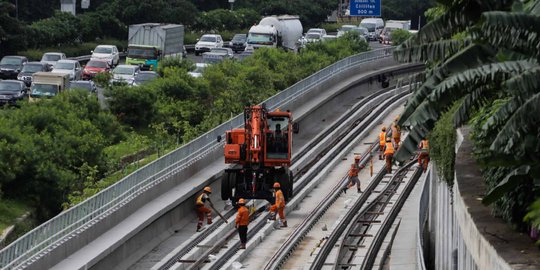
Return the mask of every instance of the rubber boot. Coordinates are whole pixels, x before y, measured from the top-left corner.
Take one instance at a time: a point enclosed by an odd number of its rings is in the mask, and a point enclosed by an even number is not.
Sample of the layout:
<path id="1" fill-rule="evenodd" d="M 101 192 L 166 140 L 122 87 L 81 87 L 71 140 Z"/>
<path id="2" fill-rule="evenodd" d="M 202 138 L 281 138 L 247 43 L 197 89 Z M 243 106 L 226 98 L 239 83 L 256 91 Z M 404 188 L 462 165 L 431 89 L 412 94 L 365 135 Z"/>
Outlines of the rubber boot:
<path id="1" fill-rule="evenodd" d="M 245 243 L 241 243 L 240 248 L 241 249 L 246 249 L 246 244 Z"/>
<path id="2" fill-rule="evenodd" d="M 273 212 L 272 211 L 268 219 L 269 220 L 276 220 L 276 214 Z"/>
<path id="3" fill-rule="evenodd" d="M 287 222 L 288 221 L 282 221 L 282 223 L 280 227 L 284 228 L 287 227 L 288 227 Z"/>

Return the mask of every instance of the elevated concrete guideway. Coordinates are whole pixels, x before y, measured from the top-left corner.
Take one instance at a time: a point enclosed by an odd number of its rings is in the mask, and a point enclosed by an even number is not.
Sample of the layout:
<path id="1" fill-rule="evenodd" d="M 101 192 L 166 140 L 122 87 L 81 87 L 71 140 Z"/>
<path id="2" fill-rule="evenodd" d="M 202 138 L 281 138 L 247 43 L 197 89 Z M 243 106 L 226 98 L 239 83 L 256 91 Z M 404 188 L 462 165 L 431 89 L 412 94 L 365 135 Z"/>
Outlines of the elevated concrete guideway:
<path id="1" fill-rule="evenodd" d="M 120 223 L 97 238 L 53 267 L 53 269 L 81 269 L 85 268 L 102 269 L 110 269 L 111 265 L 116 269 L 148 269 L 160 259 L 195 233 L 195 215 L 193 209 L 194 196 L 206 185 L 210 184 L 214 190 L 214 197 L 219 197 L 220 187 L 218 179 L 225 166 L 222 156 L 222 149 L 213 152 L 202 166 L 190 176 L 186 176 L 182 183 L 155 199 L 146 204 Z M 387 73 L 394 72 L 397 76 L 404 67 L 412 67 L 405 65 L 396 65 L 390 58 L 379 62 L 368 63 L 349 72 L 348 76 L 324 85 L 309 97 L 305 97 L 300 100 L 296 100 L 282 110 L 291 109 L 295 118 L 299 121 L 301 129 L 300 135 L 295 137 L 294 149 L 301 146 L 325 127 L 324 122 L 331 122 L 348 109 L 348 103 L 344 101 L 363 97 L 379 89 L 379 85 L 372 77 L 370 85 L 369 78 L 381 73 Z M 225 209 L 225 204 L 218 198 L 216 202 L 218 209 Z M 389 68 L 379 69 L 382 66 L 392 66 Z M 417 65 L 412 71 L 418 71 Z M 176 229 L 180 233 L 173 233 Z"/>

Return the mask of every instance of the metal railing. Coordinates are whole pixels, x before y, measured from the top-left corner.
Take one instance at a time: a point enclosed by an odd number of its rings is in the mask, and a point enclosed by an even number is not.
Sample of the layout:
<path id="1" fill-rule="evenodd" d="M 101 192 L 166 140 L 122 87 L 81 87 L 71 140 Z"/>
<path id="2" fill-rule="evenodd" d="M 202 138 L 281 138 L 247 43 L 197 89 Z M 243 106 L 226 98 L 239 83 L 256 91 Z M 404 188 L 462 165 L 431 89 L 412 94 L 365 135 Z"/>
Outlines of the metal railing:
<path id="1" fill-rule="evenodd" d="M 0 268 L 5 269 L 10 269 L 32 263 L 33 259 L 42 256 L 51 250 L 57 247 L 121 208 L 135 198 L 154 186 L 168 179 L 181 170 L 189 166 L 204 156 L 222 145 L 224 143 L 216 143 L 217 136 L 223 134 L 232 127 L 237 127 L 243 124 L 243 115 L 238 115 L 170 153 L 158 159 L 125 177 L 119 181 L 77 205 L 63 212 L 24 235 L 0 251 Z M 315 73 L 264 101 L 269 109 L 274 109 L 306 93 L 315 86 L 331 78 L 340 72 L 349 69 L 366 62 L 392 56 L 393 47 L 389 47 L 359 54 L 343 59 Z"/>

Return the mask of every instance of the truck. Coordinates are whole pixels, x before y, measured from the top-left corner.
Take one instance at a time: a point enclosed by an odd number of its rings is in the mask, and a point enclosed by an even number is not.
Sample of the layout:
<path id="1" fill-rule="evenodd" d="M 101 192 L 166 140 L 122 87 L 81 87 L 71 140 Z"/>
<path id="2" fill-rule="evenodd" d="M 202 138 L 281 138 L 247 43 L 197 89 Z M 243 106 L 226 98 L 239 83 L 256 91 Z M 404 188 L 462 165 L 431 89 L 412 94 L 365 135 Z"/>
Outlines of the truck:
<path id="1" fill-rule="evenodd" d="M 410 31 L 411 24 L 411 20 L 388 20 L 385 22 L 385 26 L 384 28 L 381 32 L 378 39 L 379 39 L 379 43 L 388 44 L 392 43 L 391 42 L 391 38 L 390 37 L 392 32 L 397 29 L 401 29 L 405 30 Z"/>
<path id="2" fill-rule="evenodd" d="M 298 47 L 298 41 L 302 36 L 303 28 L 298 16 L 286 15 L 279 16 L 272 16 L 264 17 L 258 24 L 251 27 L 248 33 L 247 44 L 251 46 L 255 49 L 262 47 L 271 47 L 275 48 L 280 47 L 286 49 L 286 50 L 297 51 Z"/>
<path id="3" fill-rule="evenodd" d="M 299 127 L 293 121 L 291 112 L 277 110 L 270 112 L 263 103 L 262 105 L 249 106 L 244 108 L 244 127 L 226 131 L 224 151 L 225 164 L 235 164 L 224 171 L 221 182 L 221 196 L 224 201 L 230 199 L 234 204 L 239 198 L 250 199 L 264 199 L 273 204 L 274 200 L 272 189 L 274 182 L 279 182 L 286 200 L 293 196 L 293 175 L 289 168 L 291 163 L 292 133 L 298 133 Z M 222 137 L 218 137 L 219 142 Z"/>
<path id="4" fill-rule="evenodd" d="M 48 72 L 35 72 L 32 77 L 32 83 L 30 89 L 30 101 L 41 98 L 51 98 L 55 96 L 69 88 L 70 83 L 70 79 L 69 74 Z"/>
<path id="5" fill-rule="evenodd" d="M 175 24 L 145 23 L 141 24 L 130 25 L 128 33 L 128 48 L 126 60 L 126 64 L 133 65 L 139 65 L 142 70 L 150 70 L 157 71 L 160 61 L 165 57 L 182 57 L 184 36 L 184 25 Z"/>

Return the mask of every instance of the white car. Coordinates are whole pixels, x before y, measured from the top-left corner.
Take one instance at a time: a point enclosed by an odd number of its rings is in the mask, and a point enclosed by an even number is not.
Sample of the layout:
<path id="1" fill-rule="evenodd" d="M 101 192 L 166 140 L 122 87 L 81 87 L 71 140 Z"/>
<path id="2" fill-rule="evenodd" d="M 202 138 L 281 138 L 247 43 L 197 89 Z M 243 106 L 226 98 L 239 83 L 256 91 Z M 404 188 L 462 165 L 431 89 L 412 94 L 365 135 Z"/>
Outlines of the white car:
<path id="1" fill-rule="evenodd" d="M 92 55 L 90 60 L 106 60 L 110 66 L 115 66 L 119 64 L 119 52 L 116 46 L 114 45 L 98 45 L 93 51 L 91 51 Z"/>
<path id="2" fill-rule="evenodd" d="M 42 63 L 46 63 L 51 68 L 53 68 L 58 61 L 66 59 L 66 55 L 64 53 L 56 52 L 46 52 L 48 53 L 44 53 L 42 57 L 40 62 Z"/>
<path id="3" fill-rule="evenodd" d="M 70 74 L 69 75 L 70 80 L 80 80 L 82 76 L 82 68 L 79 62 L 75 60 L 70 60 L 64 59 L 66 60 L 62 60 L 58 61 L 52 71 L 54 73 Z"/>
<path id="4" fill-rule="evenodd" d="M 125 83 L 129 85 L 133 85 L 136 76 L 140 70 L 140 66 L 130 65 L 118 65 L 112 72 L 113 77 L 111 81 L 112 84 L 121 84 Z"/>
<path id="5" fill-rule="evenodd" d="M 322 41 L 329 41 L 336 40 L 337 38 L 337 36 L 333 35 L 325 35 L 322 37 Z"/>
<path id="6" fill-rule="evenodd" d="M 196 63 L 195 66 L 196 64 L 195 70 L 187 73 L 190 75 L 196 78 L 201 77 L 204 70 L 208 65 L 209 64 L 203 63 Z"/>
<path id="7" fill-rule="evenodd" d="M 342 25 L 340 29 L 338 29 L 337 37 L 340 37 L 344 35 L 345 33 L 354 29 L 358 27 L 355 25 Z"/>
<path id="8" fill-rule="evenodd" d="M 327 33 L 325 29 L 319 28 L 312 28 L 307 31 L 306 35 L 311 33 L 315 33 L 320 34 L 321 37 L 327 35 Z"/>
<path id="9" fill-rule="evenodd" d="M 322 37 L 320 33 L 316 33 L 314 32 L 310 33 L 308 32 L 305 37 L 305 39 L 307 42 L 308 43 L 320 42 L 322 39 Z"/>
<path id="10" fill-rule="evenodd" d="M 195 55 L 199 55 L 204 52 L 209 52 L 213 48 L 222 48 L 224 44 L 221 35 L 213 34 L 204 34 L 198 41 L 195 46 Z"/>
<path id="11" fill-rule="evenodd" d="M 226 53 L 228 58 L 233 59 L 234 57 L 234 53 L 232 49 L 230 48 L 213 48 L 209 51 L 212 52 L 217 52 Z"/>

